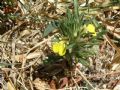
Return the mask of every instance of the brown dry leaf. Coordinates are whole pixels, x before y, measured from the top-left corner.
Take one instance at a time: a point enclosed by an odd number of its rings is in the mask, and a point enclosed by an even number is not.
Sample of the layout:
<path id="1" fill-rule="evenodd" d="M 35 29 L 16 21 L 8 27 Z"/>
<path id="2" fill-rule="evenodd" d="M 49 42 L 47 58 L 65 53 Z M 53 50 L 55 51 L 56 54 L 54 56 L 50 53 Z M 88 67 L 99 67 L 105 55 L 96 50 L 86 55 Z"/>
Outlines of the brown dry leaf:
<path id="1" fill-rule="evenodd" d="M 22 15 L 24 15 L 28 13 L 27 9 L 23 7 L 27 4 L 26 1 L 27 0 L 21 0 L 19 1 L 18 2 L 18 7 L 20 8 Z"/>
<path id="2" fill-rule="evenodd" d="M 106 0 L 96 0 L 94 1 L 98 3 L 102 3 Z"/>
<path id="3" fill-rule="evenodd" d="M 75 79 L 76 83 L 80 82 L 82 79 L 82 77 L 76 77 Z"/>
<path id="4" fill-rule="evenodd" d="M 112 66 L 112 70 L 111 68 L 112 71 L 116 71 L 120 69 L 120 64 L 116 63 L 115 62 Z"/>
<path id="5" fill-rule="evenodd" d="M 31 30 L 27 30 L 29 29 L 22 31 L 21 34 L 22 38 L 24 36 L 27 36 L 31 34 L 32 33 Z"/>
<path id="6" fill-rule="evenodd" d="M 40 52 L 33 52 L 35 53 L 31 53 L 26 56 L 25 54 L 17 55 L 15 55 L 15 57 L 16 61 L 21 62 L 23 62 L 24 59 L 30 60 L 28 59 L 33 59 L 40 56 L 41 55 Z"/>
<path id="7" fill-rule="evenodd" d="M 13 85 L 12 83 L 8 82 L 7 81 L 7 86 L 8 90 L 16 90 Z"/>
<path id="8" fill-rule="evenodd" d="M 27 55 L 26 59 L 32 59 L 40 56 L 42 54 L 39 52 L 33 52 L 35 53 L 31 53 Z"/>
<path id="9" fill-rule="evenodd" d="M 51 80 L 50 85 L 51 89 L 56 90 L 56 84 L 55 80 Z"/>
<path id="10" fill-rule="evenodd" d="M 105 6 L 109 4 L 110 2 L 110 0 L 96 0 L 94 1 L 100 4 L 100 5 Z"/>
<path id="11" fill-rule="evenodd" d="M 114 70 L 119 70 L 120 68 L 120 53 L 117 52 L 114 57 L 111 63 L 111 67 L 112 65 L 111 69 Z"/>
<path id="12" fill-rule="evenodd" d="M 34 84 L 36 89 L 39 90 L 47 90 L 45 89 L 49 90 L 50 88 L 50 87 L 47 82 L 43 81 L 38 78 L 37 78 L 33 81 L 33 85 Z"/>
<path id="13" fill-rule="evenodd" d="M 18 62 L 23 62 L 23 61 L 25 58 L 25 54 L 20 54 L 22 55 L 15 55 L 15 60 Z"/>
<path id="14" fill-rule="evenodd" d="M 95 2 L 102 3 L 107 3 L 111 1 L 109 0 L 95 0 Z"/>
<path id="15" fill-rule="evenodd" d="M 60 88 L 62 88 L 67 85 L 68 85 L 68 78 L 66 77 L 63 78 L 59 81 L 62 82 L 60 86 Z"/>
<path id="16" fill-rule="evenodd" d="M 117 52 L 114 57 L 112 63 L 120 63 L 120 53 L 118 52 Z"/>

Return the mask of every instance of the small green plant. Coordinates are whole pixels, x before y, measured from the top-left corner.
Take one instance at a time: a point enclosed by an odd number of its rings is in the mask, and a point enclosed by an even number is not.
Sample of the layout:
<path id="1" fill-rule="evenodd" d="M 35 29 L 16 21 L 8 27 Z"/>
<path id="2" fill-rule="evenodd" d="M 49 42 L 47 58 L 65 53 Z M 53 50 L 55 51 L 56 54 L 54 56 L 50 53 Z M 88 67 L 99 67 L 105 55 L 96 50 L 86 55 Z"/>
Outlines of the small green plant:
<path id="1" fill-rule="evenodd" d="M 84 13 L 79 13 L 78 7 L 77 0 L 74 0 L 74 10 L 73 12 L 68 9 L 67 10 L 66 16 L 56 22 L 56 21 L 52 23 L 49 27 L 52 25 L 56 27 L 58 29 L 59 35 L 57 37 L 57 41 L 52 42 L 52 48 L 53 52 L 59 56 L 61 56 L 66 60 L 67 60 L 70 66 L 74 65 L 79 62 L 80 62 L 85 65 L 89 66 L 89 64 L 87 58 L 95 53 L 89 49 L 96 44 L 97 44 L 99 40 L 98 41 L 98 37 L 102 36 L 97 32 L 96 31 L 97 27 L 99 26 L 95 19 L 94 20 L 92 16 L 90 17 Z M 45 30 L 44 34 L 46 35 L 53 30 L 47 30 L 47 31 Z"/>

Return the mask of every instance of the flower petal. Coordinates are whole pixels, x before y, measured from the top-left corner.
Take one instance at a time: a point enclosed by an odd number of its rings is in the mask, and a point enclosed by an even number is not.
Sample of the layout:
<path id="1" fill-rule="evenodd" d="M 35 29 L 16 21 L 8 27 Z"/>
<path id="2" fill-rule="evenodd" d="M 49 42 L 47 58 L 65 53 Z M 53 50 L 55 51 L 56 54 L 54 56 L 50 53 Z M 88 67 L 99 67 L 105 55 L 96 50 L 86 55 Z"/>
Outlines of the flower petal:
<path id="1" fill-rule="evenodd" d="M 66 51 L 66 47 L 62 45 L 60 46 L 59 47 L 59 55 L 61 56 L 65 55 Z"/>
<path id="2" fill-rule="evenodd" d="M 95 26 L 92 24 L 88 24 L 86 28 L 90 33 L 92 33 L 93 36 L 96 36 Z"/>
<path id="3" fill-rule="evenodd" d="M 52 49 L 54 53 L 58 53 L 59 51 L 59 44 L 60 43 L 57 42 L 53 43 L 52 48 Z"/>
<path id="4" fill-rule="evenodd" d="M 59 55 L 61 56 L 65 55 L 66 51 L 66 48 L 65 41 L 60 41 L 59 44 Z"/>

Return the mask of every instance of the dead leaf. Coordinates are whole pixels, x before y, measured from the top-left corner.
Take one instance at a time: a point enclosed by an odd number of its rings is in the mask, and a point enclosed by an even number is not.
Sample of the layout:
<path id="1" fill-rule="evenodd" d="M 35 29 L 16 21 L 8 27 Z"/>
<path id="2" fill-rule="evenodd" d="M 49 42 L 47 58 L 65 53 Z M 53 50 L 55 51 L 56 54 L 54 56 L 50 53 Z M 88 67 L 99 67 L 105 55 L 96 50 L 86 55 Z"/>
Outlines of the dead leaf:
<path id="1" fill-rule="evenodd" d="M 29 29 L 22 31 L 21 33 L 21 37 L 30 35 L 32 33 L 31 30 L 27 30 Z"/>
<path id="2" fill-rule="evenodd" d="M 38 78 L 37 78 L 33 81 L 33 85 L 34 84 L 36 89 L 39 90 L 49 90 L 50 88 L 50 87 L 47 82 L 43 81 Z"/>
<path id="3" fill-rule="evenodd" d="M 120 68 L 120 53 L 118 52 L 117 52 L 114 57 L 111 63 L 111 67 L 112 65 L 111 69 L 114 70 L 119 70 Z"/>
<path id="4" fill-rule="evenodd" d="M 68 78 L 66 77 L 63 78 L 62 79 L 61 77 L 60 82 L 62 82 L 60 86 L 60 88 L 62 88 L 67 85 L 68 85 Z"/>
<path id="5" fill-rule="evenodd" d="M 40 52 L 33 52 L 35 53 L 30 53 L 26 56 L 25 54 L 17 55 L 15 55 L 15 60 L 19 62 L 23 62 L 24 59 L 28 59 L 27 60 L 36 58 L 40 56 L 41 55 Z"/>
<path id="6" fill-rule="evenodd" d="M 8 90 L 16 90 L 11 82 L 7 82 L 7 86 Z"/>
<path id="7" fill-rule="evenodd" d="M 32 53 L 29 53 L 26 58 L 27 59 L 32 59 L 40 56 L 41 55 L 40 52 L 36 52 Z"/>
<path id="8" fill-rule="evenodd" d="M 23 61 L 25 58 L 25 54 L 20 54 L 22 55 L 15 55 L 15 60 L 19 62 L 23 62 Z"/>
<path id="9" fill-rule="evenodd" d="M 56 84 L 55 80 L 51 80 L 50 85 L 51 89 L 56 90 Z"/>

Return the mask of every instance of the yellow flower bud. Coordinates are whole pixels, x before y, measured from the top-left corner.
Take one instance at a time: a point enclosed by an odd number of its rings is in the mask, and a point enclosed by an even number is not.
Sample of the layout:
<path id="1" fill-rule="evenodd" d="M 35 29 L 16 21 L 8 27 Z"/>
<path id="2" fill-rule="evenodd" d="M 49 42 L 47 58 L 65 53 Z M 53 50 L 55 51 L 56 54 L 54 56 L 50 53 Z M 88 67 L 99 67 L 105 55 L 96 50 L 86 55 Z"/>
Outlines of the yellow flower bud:
<path id="1" fill-rule="evenodd" d="M 61 42 L 57 42 L 53 43 L 52 48 L 53 52 L 59 54 L 61 56 L 65 55 L 66 51 L 66 46 L 65 41 L 59 41 Z"/>
<path id="2" fill-rule="evenodd" d="M 89 30 L 90 34 L 91 32 L 93 36 L 96 36 L 95 26 L 92 24 L 88 24 L 86 28 L 88 32 Z"/>

